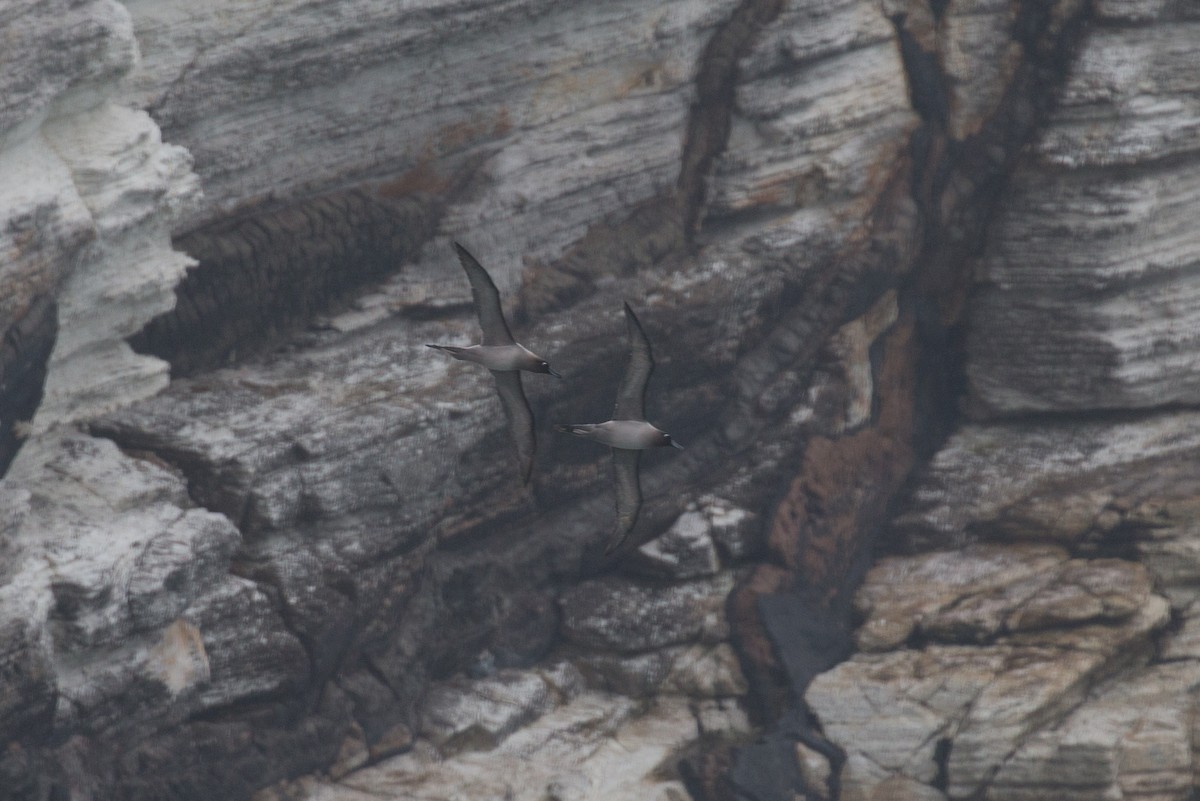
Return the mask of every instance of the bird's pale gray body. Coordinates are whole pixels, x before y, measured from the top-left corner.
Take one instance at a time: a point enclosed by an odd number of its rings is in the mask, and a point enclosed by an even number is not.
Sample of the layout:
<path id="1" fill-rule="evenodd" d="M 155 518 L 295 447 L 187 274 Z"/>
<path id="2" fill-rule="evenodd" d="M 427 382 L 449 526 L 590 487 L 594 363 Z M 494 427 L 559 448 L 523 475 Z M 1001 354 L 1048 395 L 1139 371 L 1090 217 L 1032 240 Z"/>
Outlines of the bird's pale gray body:
<path id="1" fill-rule="evenodd" d="M 666 446 L 681 448 L 670 436 L 645 420 L 644 403 L 645 392 L 654 364 L 649 341 L 628 303 L 624 307 L 630 355 L 618 392 L 612 419 L 603 423 L 558 425 L 557 430 L 601 443 L 611 448 L 617 517 L 617 521 L 606 548 L 606 553 L 610 553 L 622 545 L 636 524 L 642 502 L 639 477 L 639 463 L 642 450 Z"/>
<path id="2" fill-rule="evenodd" d="M 641 450 L 673 444 L 668 435 L 648 422 L 641 420 L 610 420 L 603 423 L 593 424 L 578 424 L 564 427 L 572 434 L 616 448 L 631 450 Z"/>
<path id="3" fill-rule="evenodd" d="M 468 278 L 483 337 L 482 344 L 469 346 L 427 345 L 450 354 L 457 359 L 479 364 L 491 370 L 497 385 L 498 394 L 516 444 L 522 477 L 525 484 L 530 480 L 536 446 L 533 415 L 521 383 L 520 371 L 544 373 L 560 377 L 547 362 L 515 341 L 503 316 L 498 290 L 490 277 L 477 260 L 458 243 L 454 243 L 457 256 Z"/>
<path id="4" fill-rule="evenodd" d="M 523 370 L 533 372 L 543 372 L 537 368 L 545 363 L 541 358 L 521 345 L 514 343 L 507 345 L 476 345 L 460 347 L 450 346 L 434 346 L 449 353 L 456 359 L 478 363 L 492 371 L 510 371 Z"/>

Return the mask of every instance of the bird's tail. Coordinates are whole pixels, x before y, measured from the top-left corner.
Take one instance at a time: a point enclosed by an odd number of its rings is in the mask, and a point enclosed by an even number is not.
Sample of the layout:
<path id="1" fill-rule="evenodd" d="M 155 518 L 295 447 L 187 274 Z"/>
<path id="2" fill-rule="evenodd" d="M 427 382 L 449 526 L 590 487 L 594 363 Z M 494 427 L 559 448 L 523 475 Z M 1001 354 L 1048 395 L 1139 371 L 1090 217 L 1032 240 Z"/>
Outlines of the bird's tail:
<path id="1" fill-rule="evenodd" d="M 554 427 L 557 432 L 573 434 L 579 436 L 586 436 L 592 426 L 588 424 L 556 424 Z"/>
<path id="2" fill-rule="evenodd" d="M 426 346 L 432 348 L 446 352 L 453 356 L 455 358 L 460 358 L 460 354 L 465 349 L 455 346 L 449 346 L 427 343 Z"/>

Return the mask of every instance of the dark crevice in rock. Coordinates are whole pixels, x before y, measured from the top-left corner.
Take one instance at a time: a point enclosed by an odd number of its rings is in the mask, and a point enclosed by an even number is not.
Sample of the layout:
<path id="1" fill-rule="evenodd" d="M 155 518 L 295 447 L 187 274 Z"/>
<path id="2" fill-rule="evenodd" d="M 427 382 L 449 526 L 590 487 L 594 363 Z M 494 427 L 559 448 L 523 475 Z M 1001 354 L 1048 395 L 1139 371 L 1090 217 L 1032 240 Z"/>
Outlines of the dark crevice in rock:
<path id="1" fill-rule="evenodd" d="M 21 316 L 0 336 L 0 478 L 4 475 L 23 443 L 24 433 L 20 428 L 31 420 L 42 399 L 47 364 L 57 338 L 57 304 L 51 296 L 40 296 L 34 300 Z"/>
<path id="2" fill-rule="evenodd" d="M 1193 660 L 1194 656 L 1182 655 L 1169 658 L 1164 656 L 1164 651 L 1167 645 L 1182 632 L 1187 621 L 1184 610 L 1172 604 L 1169 610 L 1169 618 L 1167 624 L 1154 635 L 1154 653 L 1150 661 L 1151 665 Z"/>
<path id="3" fill-rule="evenodd" d="M 947 78 L 941 66 L 937 53 L 928 51 L 921 47 L 914 35 L 905 27 L 906 14 L 897 14 L 891 18 L 906 75 L 912 107 L 923 120 L 941 130 L 945 130 L 949 119 L 950 105 Z M 940 15 L 935 8 L 935 17 Z"/>
<path id="4" fill-rule="evenodd" d="M 316 685 L 316 667 L 320 658 L 312 638 L 303 630 L 294 611 L 286 600 L 286 593 L 278 576 L 245 562 L 237 561 L 231 566 L 231 573 L 254 582 L 265 596 L 271 600 L 273 608 L 279 612 L 280 617 L 288 631 L 295 637 L 305 651 L 308 663 L 306 670 L 310 693 Z"/>
<path id="5" fill-rule="evenodd" d="M 314 314 L 336 308 L 363 286 L 398 270 L 436 232 L 443 201 L 420 195 L 394 200 L 353 188 L 306 200 L 285 208 L 240 214 L 176 237 L 173 245 L 199 260 L 176 289 L 176 308 L 155 318 L 129 340 L 136 351 L 161 357 L 171 364 L 173 378 L 220 366 L 266 347 L 309 322 Z"/>
<path id="6" fill-rule="evenodd" d="M 913 156 L 912 190 L 924 224 L 924 243 L 914 262 L 918 267 L 911 284 L 920 340 L 918 406 L 916 442 L 922 460 L 932 455 L 955 428 L 962 415 L 967 386 L 965 366 L 966 323 L 962 315 L 972 286 L 971 262 L 983 252 L 989 226 L 1026 146 L 1041 127 L 1055 104 L 1057 89 L 1064 83 L 1090 13 L 1087 7 L 1055 27 L 1045 18 L 1050 10 L 1025 4 L 1013 29 L 1028 55 L 1010 83 L 998 107 L 979 132 L 959 142 L 948 138 L 944 120 L 922 114 L 928 121 L 915 132 L 910 145 Z M 929 74 L 936 64 L 931 54 L 906 55 L 904 60 L 918 111 L 916 86 L 922 83 L 945 86 Z M 900 504 L 910 495 L 911 486 L 896 496 Z"/>
<path id="7" fill-rule="evenodd" d="M 937 770 L 931 786 L 945 793 L 947 792 L 949 779 L 948 768 L 952 745 L 952 739 L 948 737 L 942 737 L 937 740 L 934 752 L 934 758 Z"/>
<path id="8" fill-rule="evenodd" d="M 87 430 L 92 436 L 109 439 L 123 451 L 136 457 L 152 456 L 182 475 L 190 501 L 198 507 L 223 515 L 246 537 L 246 522 L 250 503 L 249 494 L 238 488 L 239 478 L 224 474 L 224 470 L 236 473 L 241 468 L 235 464 L 224 465 L 215 469 L 204 454 L 188 448 L 175 447 L 139 428 L 122 425 L 111 418 L 101 418 L 88 423 Z"/>
<path id="9" fill-rule="evenodd" d="M 689 239 L 696 233 L 702 216 L 706 192 L 706 183 L 715 160 L 727 146 L 735 103 L 735 94 L 739 73 L 739 60 L 748 55 L 759 32 L 779 16 L 784 6 L 783 0 L 744 0 L 707 43 L 701 56 L 696 79 L 697 98 L 690 111 L 680 173 L 677 185 L 681 206 L 683 231 Z"/>
<path id="10" fill-rule="evenodd" d="M 729 775 L 733 762 L 734 744 L 722 739 L 713 740 L 703 736 L 698 742 L 694 752 L 686 756 L 678 763 L 677 768 L 684 785 L 692 799 L 696 801 L 736 801 L 735 790 Z"/>
<path id="11" fill-rule="evenodd" d="M 562 308 L 592 294 L 594 279 L 609 275 L 629 275 L 673 257 L 695 242 L 706 199 L 706 183 L 717 158 L 727 146 L 734 109 L 739 60 L 748 54 L 759 32 L 777 17 L 784 7 L 784 0 L 744 0 L 712 35 L 700 56 L 695 83 L 697 96 L 689 111 L 679 175 L 675 187 L 637 204 L 630 212 L 595 224 L 562 257 L 550 265 L 534 264 L 524 271 L 520 305 L 516 311 L 517 322 L 527 323 L 545 311 Z"/>

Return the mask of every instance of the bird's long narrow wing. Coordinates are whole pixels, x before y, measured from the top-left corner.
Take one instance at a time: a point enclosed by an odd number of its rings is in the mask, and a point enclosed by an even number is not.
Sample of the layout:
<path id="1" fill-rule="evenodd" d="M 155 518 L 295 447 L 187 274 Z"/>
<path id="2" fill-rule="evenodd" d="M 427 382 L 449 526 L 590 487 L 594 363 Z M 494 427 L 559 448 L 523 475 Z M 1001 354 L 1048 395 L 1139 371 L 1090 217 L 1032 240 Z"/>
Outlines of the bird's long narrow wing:
<path id="1" fill-rule="evenodd" d="M 509 330 L 502 311 L 498 290 L 487 272 L 471 254 L 455 241 L 454 246 L 459 260 L 468 277 L 483 336 L 482 345 L 500 345 L 513 344 L 514 340 Z"/>
<path id="2" fill-rule="evenodd" d="M 639 464 L 641 451 L 617 448 L 612 448 L 612 461 L 617 514 L 617 520 L 604 553 L 609 554 L 622 545 L 636 524 L 642 502 L 639 480 Z"/>
<path id="3" fill-rule="evenodd" d="M 495 379 L 502 404 L 516 445 L 522 482 L 526 485 L 530 480 L 536 447 L 536 437 L 532 411 L 524 392 L 519 371 L 491 371 Z"/>
<path id="4" fill-rule="evenodd" d="M 650 343 L 628 303 L 624 307 L 630 356 L 627 366 L 619 388 L 613 415 L 614 420 L 645 420 L 644 400 L 646 388 L 654 366 Z"/>

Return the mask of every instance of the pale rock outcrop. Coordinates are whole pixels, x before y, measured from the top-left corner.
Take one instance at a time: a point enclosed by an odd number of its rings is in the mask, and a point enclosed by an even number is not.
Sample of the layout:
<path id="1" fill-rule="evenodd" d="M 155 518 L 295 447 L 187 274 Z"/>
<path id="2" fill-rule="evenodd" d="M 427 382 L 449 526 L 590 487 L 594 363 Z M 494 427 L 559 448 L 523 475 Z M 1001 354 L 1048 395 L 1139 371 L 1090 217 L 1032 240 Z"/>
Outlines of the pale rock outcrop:
<path id="1" fill-rule="evenodd" d="M 238 695 L 277 691 L 304 680 L 307 659 L 299 643 L 269 611 L 270 602 L 251 582 L 229 574 L 229 562 L 242 537 L 225 516 L 189 506 L 181 477 L 159 462 L 125 456 L 110 442 L 74 434 L 41 435 L 26 446 L 2 488 L 6 504 L 19 492 L 21 507 L 38 510 L 0 530 L 7 548 L 21 557 L 7 564 L 1 611 L 7 622 L 41 627 L 42 637 L 25 645 L 45 668 L 38 672 L 36 694 L 57 695 L 52 724 L 60 728 L 82 719 L 96 726 L 132 726 L 155 717 L 168 695 L 175 720 L 202 709 L 222 706 Z M 248 611 L 238 638 L 221 633 L 217 622 L 233 598 Z M 55 534 L 70 531 L 69 540 Z"/>
<path id="2" fill-rule="evenodd" d="M 993 779 L 989 797 L 1002 801 L 1057 798 L 1066 801 L 1101 798 L 1142 799 L 1183 799 L 1193 792 L 1196 756 L 1191 742 L 1197 718 L 1196 699 L 1200 681 L 1200 665 L 1195 660 L 1152 666 L 1123 677 L 1100 691 L 1058 725 L 1038 733 L 1013 753 Z"/>
<path id="3" fill-rule="evenodd" d="M 1035 546 L 1015 550 L 999 547 L 885 559 L 868 574 L 859 596 L 866 618 L 859 640 L 872 649 L 815 678 L 805 697 L 829 738 L 848 751 L 840 782 L 848 797 L 872 798 L 877 785 L 898 775 L 930 786 L 940 781 L 950 798 L 1007 798 L 994 782 L 1014 752 L 1039 738 L 1052 738 L 1054 726 L 1082 703 L 1081 709 L 1098 709 L 1088 698 L 1104 684 L 1154 655 L 1153 634 L 1168 624 L 1169 608 L 1165 598 L 1150 593 L 1148 578 L 1139 565 L 1113 560 L 1071 560 L 1059 549 Z M 874 633 L 895 629 L 898 622 L 915 625 L 920 649 L 893 636 L 882 640 Z M 1185 737 L 1172 744 L 1190 754 L 1190 739 Z M 1111 773 L 1122 764 L 1113 751 Z M 1055 789 L 1039 784 L 1037 792 L 1052 793 Z"/>
<path id="4" fill-rule="evenodd" d="M 112 0 L 55 2 L 19 3 L 8 9 L 3 24 L 6 44 L 0 90 L 0 248 L 5 255 L 0 271 L 0 471 L 10 463 L 21 438 L 63 422 L 79 420 L 159 391 L 168 381 L 165 363 L 135 355 L 124 340 L 153 316 L 174 306 L 173 288 L 191 260 L 170 248 L 169 233 L 183 209 L 196 202 L 200 192 L 186 151 L 162 142 L 156 125 L 144 112 L 123 107 L 114 98 L 139 55 L 127 9 Z"/>
<path id="5" fill-rule="evenodd" d="M 124 340 L 153 316 L 174 306 L 174 287 L 192 260 L 170 248 L 169 235 L 180 214 L 200 196 L 187 151 L 162 142 L 157 125 L 144 112 L 126 108 L 115 101 L 123 77 L 137 64 L 138 52 L 128 11 L 115 1 L 33 3 L 8 20 L 8 40 L 22 43 L 9 52 L 2 89 L 7 108 L 0 124 L 0 171 L 5 175 L 0 196 L 0 218 L 5 219 L 6 251 L 18 255 L 0 273 L 6 289 L 0 311 L 0 329 L 23 317 L 35 297 L 49 294 L 57 300 L 59 325 L 43 402 L 33 426 L 38 432 L 60 422 L 82 419 L 156 392 L 167 384 L 166 364 L 133 354 Z"/>
<path id="6" fill-rule="evenodd" d="M 1200 20 L 1161 20 L 1155 24 L 1117 24 L 1103 26 L 1091 33 L 1060 96 L 1057 109 L 1028 160 L 1013 178 L 1011 196 L 993 227 L 979 265 L 979 290 L 973 297 L 967 365 L 971 400 L 979 416 L 1081 409 L 1127 409 L 1195 403 L 1200 397 L 1200 368 L 1195 357 L 1200 319 L 1200 248 L 1194 233 L 1194 209 L 1200 197 L 1200 75 L 1191 66 Z M 1144 4 L 1112 4 L 1104 11 L 1124 23 L 1124 13 L 1140 22 L 1150 11 Z"/>

